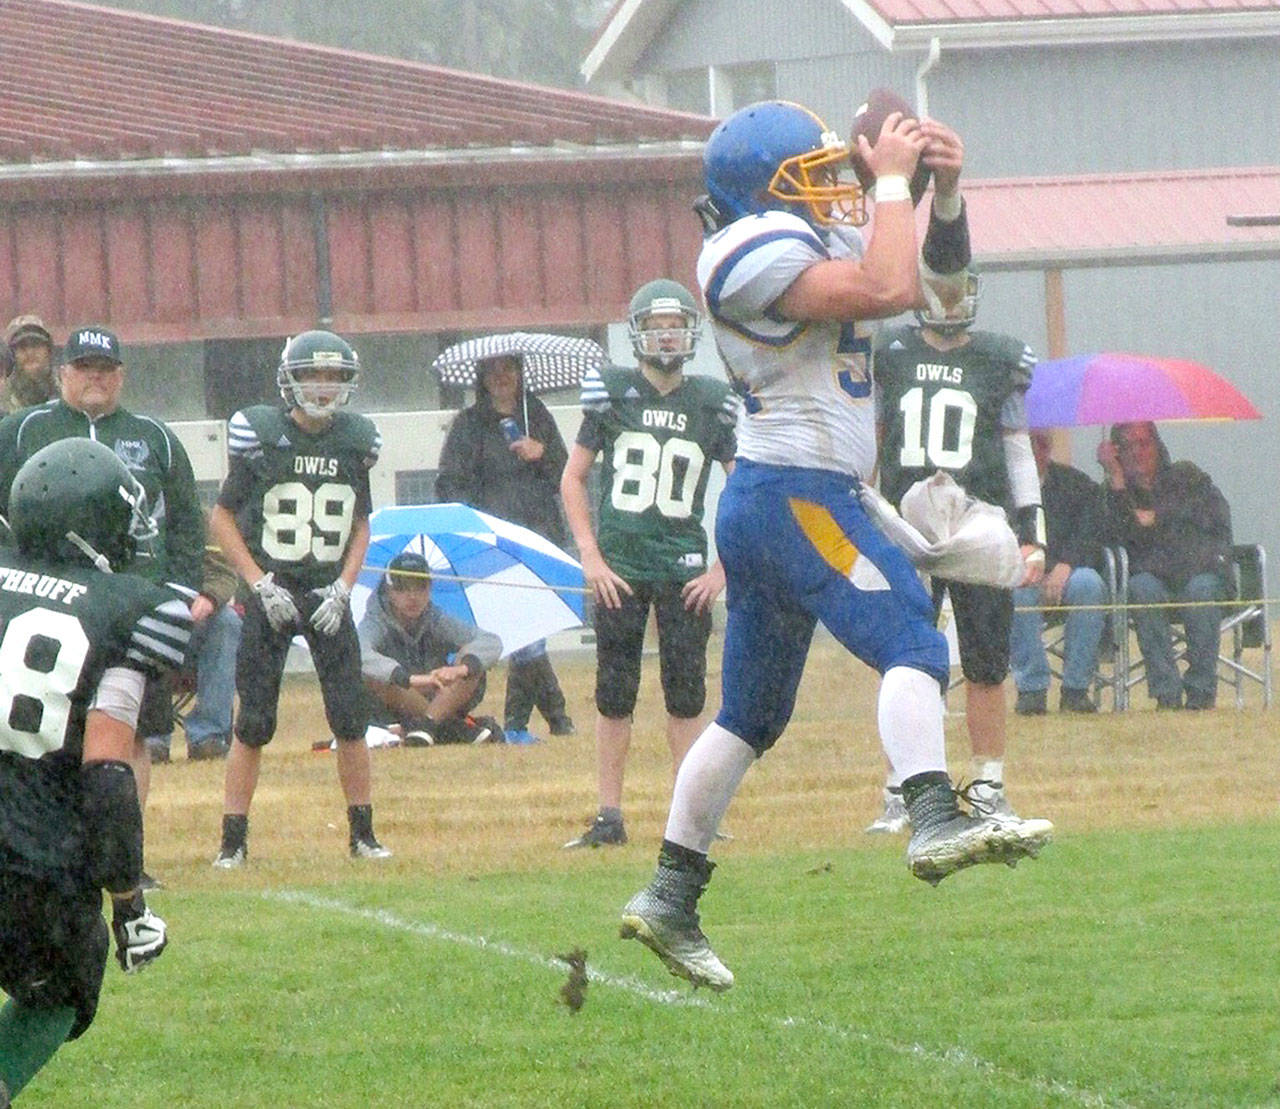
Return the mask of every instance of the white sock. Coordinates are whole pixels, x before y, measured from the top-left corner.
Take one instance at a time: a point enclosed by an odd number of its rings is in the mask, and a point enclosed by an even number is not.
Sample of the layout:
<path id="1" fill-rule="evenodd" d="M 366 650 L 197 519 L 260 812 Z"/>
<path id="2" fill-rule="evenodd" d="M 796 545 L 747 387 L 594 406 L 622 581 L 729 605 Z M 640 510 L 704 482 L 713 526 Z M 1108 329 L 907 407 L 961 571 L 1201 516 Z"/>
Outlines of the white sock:
<path id="1" fill-rule="evenodd" d="M 986 780 L 996 783 L 1003 784 L 1003 758 L 992 759 L 981 756 L 972 756 L 972 775 L 975 780 Z"/>
<path id="2" fill-rule="evenodd" d="M 936 679 L 920 670 L 897 665 L 885 672 L 881 684 L 878 703 L 878 721 L 882 744 L 891 765 L 889 784 L 896 785 L 917 774 L 928 771 L 946 771 L 946 760 L 941 689 Z"/>
<path id="3" fill-rule="evenodd" d="M 708 852 L 720 823 L 741 781 L 758 755 L 746 742 L 713 721 L 703 732 L 684 757 L 676 778 L 665 838 L 704 855 Z"/>

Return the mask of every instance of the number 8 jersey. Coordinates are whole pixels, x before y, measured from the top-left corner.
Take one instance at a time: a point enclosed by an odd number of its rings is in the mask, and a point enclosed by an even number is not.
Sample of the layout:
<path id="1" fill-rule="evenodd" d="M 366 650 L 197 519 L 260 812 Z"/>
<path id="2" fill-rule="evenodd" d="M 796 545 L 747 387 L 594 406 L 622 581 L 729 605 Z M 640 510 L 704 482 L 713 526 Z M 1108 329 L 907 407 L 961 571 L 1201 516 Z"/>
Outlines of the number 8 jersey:
<path id="1" fill-rule="evenodd" d="M 707 539 L 703 525 L 704 499 L 711 462 L 730 462 L 734 455 L 737 400 L 726 384 L 701 375 L 686 375 L 676 388 L 663 395 L 635 368 L 607 367 L 588 371 L 582 383 L 583 422 L 575 442 L 602 457 L 602 470 L 597 532 L 600 550 L 614 571 L 629 581 L 689 580 L 707 570 Z"/>
<path id="2" fill-rule="evenodd" d="M 918 326 L 888 328 L 876 342 L 874 369 L 879 419 L 884 432 L 880 450 L 880 485 L 884 496 L 897 506 L 911 485 L 943 469 L 973 496 L 1011 510 L 1013 506 L 1003 443 L 1004 432 L 1026 429 L 1024 398 L 1036 357 L 1021 340 L 993 332 L 969 331 L 967 344 L 941 352 L 925 341 Z"/>
<path id="3" fill-rule="evenodd" d="M 235 413 L 228 426 L 229 471 L 217 503 L 235 515 L 238 528 L 257 564 L 286 586 L 302 591 L 327 585 L 337 578 L 354 522 L 368 516 L 371 510 L 369 471 L 376 461 L 382 443 L 376 427 L 366 416 L 339 410 L 322 430 L 313 434 L 300 427 L 281 407 L 260 404 Z"/>
<path id="4" fill-rule="evenodd" d="M 0 869 L 14 870 L 81 888 L 84 848 L 80 812 L 80 773 L 86 717 L 106 670 L 120 666 L 150 675 L 181 665 L 191 630 L 189 607 L 175 592 L 131 574 L 106 574 L 86 566 L 35 561 L 7 549 L 0 552 Z"/>

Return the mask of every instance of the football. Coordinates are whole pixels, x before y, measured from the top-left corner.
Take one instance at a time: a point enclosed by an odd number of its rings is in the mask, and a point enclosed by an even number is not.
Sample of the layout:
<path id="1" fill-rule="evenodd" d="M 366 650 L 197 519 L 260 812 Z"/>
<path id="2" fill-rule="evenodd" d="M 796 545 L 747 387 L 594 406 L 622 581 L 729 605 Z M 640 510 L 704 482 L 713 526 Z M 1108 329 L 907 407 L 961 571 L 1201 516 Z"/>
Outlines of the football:
<path id="1" fill-rule="evenodd" d="M 902 112 L 904 117 L 916 118 L 916 112 L 908 102 L 892 90 L 883 87 L 874 89 L 867 95 L 866 100 L 855 110 L 850 144 L 851 148 L 850 160 L 864 192 L 869 192 L 875 181 L 874 175 L 859 154 L 857 144 L 858 135 L 865 136 L 870 144 L 874 144 L 887 117 L 894 112 Z M 918 205 L 928 186 L 931 174 L 930 169 L 922 161 L 917 164 L 916 170 L 909 184 L 913 204 Z"/>

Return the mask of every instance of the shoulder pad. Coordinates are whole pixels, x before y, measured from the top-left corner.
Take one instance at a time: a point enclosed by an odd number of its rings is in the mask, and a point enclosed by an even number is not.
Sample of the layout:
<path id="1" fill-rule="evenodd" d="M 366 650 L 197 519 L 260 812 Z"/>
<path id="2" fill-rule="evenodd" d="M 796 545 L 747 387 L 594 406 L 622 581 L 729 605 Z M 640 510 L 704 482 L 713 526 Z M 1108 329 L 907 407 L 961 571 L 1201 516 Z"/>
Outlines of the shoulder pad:
<path id="1" fill-rule="evenodd" d="M 335 427 L 341 429 L 363 455 L 375 462 L 381 451 L 382 438 L 375 423 L 368 417 L 363 414 L 340 410 L 335 416 Z"/>
<path id="2" fill-rule="evenodd" d="M 909 345 L 910 341 L 918 334 L 918 329 L 910 325 L 898 324 L 880 329 L 874 341 L 876 351 L 887 350 L 896 342 L 900 347 Z"/>
<path id="3" fill-rule="evenodd" d="M 259 405 L 236 411 L 228 422 L 228 452 L 232 457 L 252 454 L 260 450 L 263 443 L 275 443 L 286 430 L 281 420 L 279 410 L 267 405 Z"/>

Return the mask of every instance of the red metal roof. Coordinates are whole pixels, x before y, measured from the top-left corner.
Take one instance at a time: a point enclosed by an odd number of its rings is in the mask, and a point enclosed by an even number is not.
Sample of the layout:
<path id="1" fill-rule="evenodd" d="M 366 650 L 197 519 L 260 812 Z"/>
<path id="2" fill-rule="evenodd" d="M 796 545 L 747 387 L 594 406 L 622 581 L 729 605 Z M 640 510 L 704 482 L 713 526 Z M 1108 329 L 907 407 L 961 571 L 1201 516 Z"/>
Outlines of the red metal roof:
<path id="1" fill-rule="evenodd" d="M 1154 263 L 1221 258 L 1280 257 L 1280 232 L 1274 227 L 1233 227 L 1226 224 L 1226 216 L 1280 212 L 1280 166 L 1187 171 L 970 181 L 964 184 L 975 255 L 986 269 L 1019 269 L 1065 266 Z"/>
<path id="2" fill-rule="evenodd" d="M 0 5 L 0 41 L 22 46 L 0 70 L 0 164 L 81 159 L 191 158 L 258 153 L 295 154 L 444 149 L 622 145 L 706 138 L 714 120 L 424 65 L 292 42 L 62 0 L 5 0 Z M 32 65 L 14 64 L 14 56 L 32 60 Z"/>
<path id="3" fill-rule="evenodd" d="M 895 25 L 1006 21 L 1084 19 L 1095 17 L 1137 17 L 1172 15 L 1277 12 L 1280 6 L 1275 0 L 868 0 L 869 5 L 886 21 Z"/>

